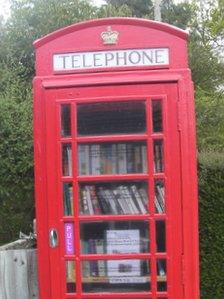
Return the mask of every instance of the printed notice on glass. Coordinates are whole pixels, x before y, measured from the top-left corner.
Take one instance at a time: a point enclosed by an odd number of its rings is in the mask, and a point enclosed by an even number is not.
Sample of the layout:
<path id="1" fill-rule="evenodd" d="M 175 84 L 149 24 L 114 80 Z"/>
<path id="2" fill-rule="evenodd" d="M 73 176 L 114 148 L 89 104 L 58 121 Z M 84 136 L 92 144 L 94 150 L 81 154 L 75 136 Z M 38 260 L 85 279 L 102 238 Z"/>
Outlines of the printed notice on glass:
<path id="1" fill-rule="evenodd" d="M 139 230 L 107 230 L 106 233 L 107 249 L 107 253 L 110 254 L 137 253 L 141 252 L 140 251 L 140 234 Z M 128 260 L 111 260 L 107 262 L 107 274 L 109 278 L 109 283 L 143 283 L 142 279 L 137 279 L 141 274 L 141 267 L 140 260 L 132 259 Z"/>
<path id="2" fill-rule="evenodd" d="M 65 223 L 64 229 L 65 235 L 65 249 L 66 255 L 73 255 L 75 253 L 74 244 L 74 227 L 73 223 Z"/>

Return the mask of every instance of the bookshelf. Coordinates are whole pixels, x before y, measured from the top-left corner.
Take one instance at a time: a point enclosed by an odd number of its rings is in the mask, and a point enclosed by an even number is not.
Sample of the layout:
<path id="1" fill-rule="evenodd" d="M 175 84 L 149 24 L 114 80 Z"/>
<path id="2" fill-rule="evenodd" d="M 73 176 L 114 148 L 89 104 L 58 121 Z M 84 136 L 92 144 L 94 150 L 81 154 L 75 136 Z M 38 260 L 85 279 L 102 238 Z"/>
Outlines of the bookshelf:
<path id="1" fill-rule="evenodd" d="M 83 291 L 88 293 L 111 292 L 132 292 L 136 290 L 140 292 L 150 292 L 152 281 L 151 274 L 154 270 L 154 285 L 156 281 L 158 291 L 166 292 L 167 288 L 166 257 L 166 216 L 164 162 L 163 115 L 163 99 L 152 99 L 147 100 L 111 101 L 97 102 L 82 104 L 61 104 L 60 109 L 60 119 L 61 153 L 62 195 L 65 226 L 70 231 L 65 234 L 66 254 L 71 257 L 74 248 L 67 245 L 73 242 L 75 232 L 71 231 L 73 223 L 79 228 L 78 234 L 79 250 L 81 259 L 81 283 Z M 68 293 L 74 293 L 76 282 L 74 274 L 75 263 L 67 260 L 66 272 Z M 74 132 L 72 116 L 76 110 L 76 131 Z M 153 258 L 152 253 L 153 248 L 159 253 Z M 156 236 L 152 238 L 152 230 Z M 77 169 L 73 168 L 76 162 Z"/>

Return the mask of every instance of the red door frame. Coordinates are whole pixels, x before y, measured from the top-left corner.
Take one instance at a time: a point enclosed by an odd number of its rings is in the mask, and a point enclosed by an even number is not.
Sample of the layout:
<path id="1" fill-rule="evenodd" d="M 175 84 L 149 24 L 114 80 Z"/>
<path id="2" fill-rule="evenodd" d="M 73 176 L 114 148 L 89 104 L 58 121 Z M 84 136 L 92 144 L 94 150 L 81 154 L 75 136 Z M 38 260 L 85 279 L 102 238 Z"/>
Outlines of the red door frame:
<path id="1" fill-rule="evenodd" d="M 49 263 L 58 258 L 56 250 L 53 254 L 49 254 L 48 235 L 47 227 L 55 226 L 55 219 L 48 219 L 46 199 L 46 187 L 50 182 L 46 175 L 47 167 L 46 163 L 51 164 L 48 158 L 50 153 L 47 153 L 45 136 L 46 124 L 46 112 L 44 103 L 46 100 L 44 91 L 53 88 L 62 88 L 76 86 L 85 86 L 89 85 L 94 86 L 114 84 L 119 82 L 136 84 L 143 83 L 150 83 L 177 82 L 179 96 L 177 102 L 178 108 L 178 125 L 180 134 L 181 164 L 181 174 L 182 186 L 183 246 L 183 256 L 182 261 L 184 292 L 184 299 L 199 299 L 198 288 L 198 261 L 197 257 L 198 251 L 197 229 L 196 172 L 195 144 L 194 121 L 194 107 L 192 95 L 192 83 L 186 84 L 186 82 L 190 82 L 190 75 L 188 71 L 178 72 L 169 72 L 169 77 L 167 80 L 167 72 L 161 70 L 159 74 L 152 71 L 143 73 L 139 72 L 127 72 L 114 74 L 111 77 L 109 73 L 103 76 L 94 74 L 92 75 L 79 76 L 79 80 L 71 80 L 64 76 L 56 79 L 52 77 L 45 80 L 38 78 L 34 79 L 35 99 L 34 106 L 35 162 L 37 220 L 38 230 L 38 246 L 39 250 L 38 257 L 39 265 L 40 293 L 41 299 L 47 299 L 51 298 L 49 286 L 50 269 Z M 48 132 L 46 136 L 52 136 L 52 132 Z M 60 284 L 60 279 L 54 284 Z M 52 298 L 57 298 L 55 294 Z M 54 150 L 53 147 L 50 151 Z"/>

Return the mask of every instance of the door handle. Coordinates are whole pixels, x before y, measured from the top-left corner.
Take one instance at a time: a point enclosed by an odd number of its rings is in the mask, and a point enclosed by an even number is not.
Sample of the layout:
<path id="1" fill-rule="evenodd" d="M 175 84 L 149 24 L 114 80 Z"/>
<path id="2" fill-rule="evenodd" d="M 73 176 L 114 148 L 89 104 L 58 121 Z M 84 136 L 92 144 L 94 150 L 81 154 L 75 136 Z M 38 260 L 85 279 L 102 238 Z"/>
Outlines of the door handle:
<path id="1" fill-rule="evenodd" d="M 58 239 L 58 233 L 56 229 L 54 228 L 53 228 L 49 230 L 49 245 L 51 248 L 55 248 L 57 247 L 59 242 Z"/>

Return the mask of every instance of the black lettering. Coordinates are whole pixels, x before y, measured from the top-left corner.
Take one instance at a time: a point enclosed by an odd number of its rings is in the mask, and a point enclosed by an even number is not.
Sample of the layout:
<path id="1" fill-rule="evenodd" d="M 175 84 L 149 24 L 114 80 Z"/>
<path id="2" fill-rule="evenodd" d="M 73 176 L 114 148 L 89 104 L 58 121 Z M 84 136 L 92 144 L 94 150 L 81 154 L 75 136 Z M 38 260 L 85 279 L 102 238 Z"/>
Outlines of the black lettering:
<path id="1" fill-rule="evenodd" d="M 160 49 L 156 50 L 155 51 L 155 55 L 156 63 L 160 64 L 164 64 L 165 63 L 164 58 L 165 57 L 161 54 L 165 51 L 163 50 L 158 50 Z"/>
<path id="2" fill-rule="evenodd" d="M 80 61 L 80 55 L 72 55 L 71 59 L 72 57 L 72 68 L 80 68 L 81 67 L 80 64 L 78 64 Z"/>
<path id="3" fill-rule="evenodd" d="M 153 51 L 149 50 L 148 52 L 146 51 L 144 51 L 142 52 L 143 62 L 144 65 L 153 64 Z"/>
<path id="4" fill-rule="evenodd" d="M 63 69 L 66 69 L 66 58 L 71 57 L 68 55 L 61 55 L 57 57 L 62 58 L 63 64 Z"/>
<path id="5" fill-rule="evenodd" d="M 135 51 L 133 51 L 129 53 L 129 61 L 133 64 L 138 64 L 141 60 L 141 54 L 140 56 L 139 52 Z M 136 59 L 137 57 L 137 61 Z"/>
<path id="6" fill-rule="evenodd" d="M 84 53 L 82 56 L 83 67 L 85 68 L 89 68 L 93 66 L 91 65 L 87 65 L 86 62 L 86 57 Z"/>
<path id="7" fill-rule="evenodd" d="M 116 55 L 116 65 L 127 65 L 127 53 L 125 52 L 117 52 Z M 121 62 L 120 64 L 120 60 L 122 61 L 123 59 L 123 63 Z"/>
<path id="8" fill-rule="evenodd" d="M 94 63 L 94 67 L 98 67 L 102 66 L 102 63 L 97 64 L 97 61 L 101 61 L 100 57 L 97 57 L 97 55 L 101 55 L 100 56 L 102 55 L 99 53 L 94 53 L 93 56 Z"/>
<path id="9" fill-rule="evenodd" d="M 114 57 L 113 53 L 109 52 L 107 53 L 105 53 L 105 62 L 106 66 L 108 66 L 108 62 L 113 60 L 114 58 Z"/>

